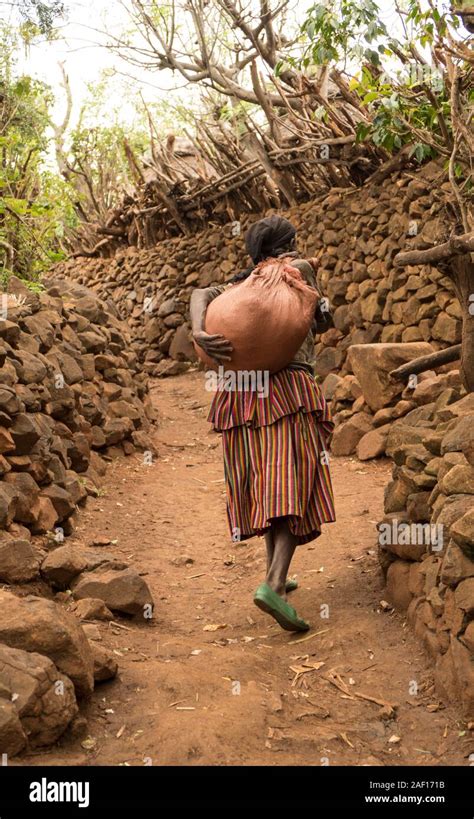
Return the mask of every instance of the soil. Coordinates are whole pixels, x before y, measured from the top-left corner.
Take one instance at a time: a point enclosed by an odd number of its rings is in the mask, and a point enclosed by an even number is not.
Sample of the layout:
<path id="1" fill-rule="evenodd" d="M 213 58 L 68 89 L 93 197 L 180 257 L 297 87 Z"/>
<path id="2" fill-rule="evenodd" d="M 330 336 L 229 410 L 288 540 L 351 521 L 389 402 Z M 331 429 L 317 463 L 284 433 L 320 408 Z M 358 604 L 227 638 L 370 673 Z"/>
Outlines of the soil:
<path id="1" fill-rule="evenodd" d="M 390 473 L 389 461 L 361 463 L 351 458 L 331 459 L 338 522 L 325 526 L 321 538 L 298 549 L 291 569 L 300 584 L 290 602 L 313 626 L 308 634 L 290 635 L 254 606 L 251 595 L 265 575 L 265 550 L 262 538 L 232 544 L 227 528 L 220 436 L 210 430 L 205 418 L 210 399 L 200 372 L 154 382 L 153 394 L 159 417 L 157 439 L 158 455 L 150 466 L 140 454 L 111 462 L 105 488 L 96 499 L 90 499 L 71 542 L 90 545 L 102 537 L 114 542 L 102 548 L 129 562 L 145 577 L 155 597 L 154 619 L 138 622 L 117 614 L 112 623 L 96 621 L 104 645 L 114 650 L 120 667 L 116 680 L 98 685 L 92 698 L 81 707 L 82 720 L 52 748 L 24 756 L 13 764 L 30 765 L 285 765 L 467 765 L 470 750 L 463 732 L 465 726 L 455 708 L 441 704 L 434 689 L 431 663 L 402 616 L 385 603 L 383 579 L 377 560 L 376 525 L 382 514 L 383 490 Z"/>

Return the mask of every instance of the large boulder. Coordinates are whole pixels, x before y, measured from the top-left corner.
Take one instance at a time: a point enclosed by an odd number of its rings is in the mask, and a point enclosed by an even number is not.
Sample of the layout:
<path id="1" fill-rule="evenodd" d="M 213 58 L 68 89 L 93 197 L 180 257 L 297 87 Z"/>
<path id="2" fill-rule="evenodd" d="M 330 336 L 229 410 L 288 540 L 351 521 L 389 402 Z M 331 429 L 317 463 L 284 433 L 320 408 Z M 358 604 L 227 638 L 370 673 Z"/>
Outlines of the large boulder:
<path id="1" fill-rule="evenodd" d="M 403 382 L 392 381 L 389 374 L 392 370 L 414 359 L 434 352 L 433 348 L 428 342 L 414 342 L 412 343 L 382 343 L 353 345 L 349 350 L 348 355 L 349 364 L 361 387 L 366 403 L 375 412 L 391 404 L 404 388 Z"/>
<path id="2" fill-rule="evenodd" d="M 25 738 L 32 747 L 52 744 L 60 737 L 78 711 L 73 683 L 68 677 L 60 673 L 52 661 L 43 655 L 13 648 L 0 644 L 0 703 L 4 697 L 10 700 L 18 717 Z M 2 730 L 0 726 L 0 750 L 9 753 L 3 742 Z"/>
<path id="3" fill-rule="evenodd" d="M 89 644 L 83 630 L 74 617 L 66 612 L 57 603 L 30 595 L 20 599 L 10 592 L 0 590 L 0 641 L 11 647 L 42 654 L 51 659 L 60 671 L 70 677 L 79 696 L 86 696 L 93 691 L 93 661 Z"/>

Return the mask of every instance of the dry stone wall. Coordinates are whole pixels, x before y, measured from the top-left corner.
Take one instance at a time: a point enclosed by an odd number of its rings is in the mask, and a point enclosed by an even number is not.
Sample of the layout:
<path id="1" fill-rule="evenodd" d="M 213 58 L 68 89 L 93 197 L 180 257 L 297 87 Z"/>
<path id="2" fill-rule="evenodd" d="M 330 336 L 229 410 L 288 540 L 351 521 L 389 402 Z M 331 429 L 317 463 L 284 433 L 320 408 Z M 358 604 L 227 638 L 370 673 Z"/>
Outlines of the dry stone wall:
<path id="1" fill-rule="evenodd" d="M 350 345 L 371 342 L 425 342 L 437 349 L 460 340 L 460 310 L 449 278 L 432 267 L 394 269 L 393 258 L 412 239 L 420 247 L 428 247 L 445 229 L 446 185 L 441 183 L 442 169 L 435 163 L 429 163 L 416 173 L 395 174 L 384 182 L 353 191 L 342 190 L 285 212 L 298 229 L 301 252 L 311 256 L 321 253 L 319 279 L 333 309 L 335 327 L 320 337 L 317 347 L 317 372 L 322 379 L 344 367 Z M 188 307 L 192 289 L 222 282 L 248 264 L 242 236 L 249 221 L 248 216 L 240 222 L 212 227 L 191 237 L 172 239 L 159 243 L 153 249 L 138 251 L 134 248 L 118 252 L 113 259 L 74 259 L 56 266 L 54 276 L 63 276 L 90 287 L 116 308 L 120 317 L 126 321 L 134 338 L 134 347 L 147 372 L 156 375 L 171 374 L 186 367 L 186 361 L 196 359 L 189 338 Z"/>
<path id="2" fill-rule="evenodd" d="M 147 381 L 129 344 L 128 330 L 95 294 L 80 285 L 62 280 L 51 281 L 43 292 L 33 293 L 13 277 L 8 292 L 1 295 L 0 346 L 0 755 L 12 756 L 22 751 L 55 742 L 74 721 L 78 712 L 77 701 L 90 695 L 96 683 L 116 676 L 117 664 L 112 653 L 88 638 L 80 620 L 93 616 L 112 617 L 111 610 L 135 616 L 153 603 L 146 582 L 130 567 L 107 554 L 107 550 L 82 549 L 66 545 L 65 537 L 74 531 L 78 512 L 90 496 L 99 493 L 108 461 L 116 455 L 143 450 L 154 452 L 150 437 L 153 415 L 147 394 Z M 75 599 L 78 607 L 73 615 L 70 603 Z"/>
<path id="3" fill-rule="evenodd" d="M 407 612 L 407 618 L 433 659 L 438 693 L 446 700 L 458 702 L 470 719 L 474 714 L 474 393 L 453 402 L 445 401 L 453 389 L 443 377 L 425 380 L 424 398 L 432 398 L 392 424 L 385 449 L 394 462 L 393 476 L 385 491 L 385 516 L 379 527 L 379 558 L 386 575 L 388 597 L 399 610 Z M 421 389 L 416 398 L 421 401 Z"/>

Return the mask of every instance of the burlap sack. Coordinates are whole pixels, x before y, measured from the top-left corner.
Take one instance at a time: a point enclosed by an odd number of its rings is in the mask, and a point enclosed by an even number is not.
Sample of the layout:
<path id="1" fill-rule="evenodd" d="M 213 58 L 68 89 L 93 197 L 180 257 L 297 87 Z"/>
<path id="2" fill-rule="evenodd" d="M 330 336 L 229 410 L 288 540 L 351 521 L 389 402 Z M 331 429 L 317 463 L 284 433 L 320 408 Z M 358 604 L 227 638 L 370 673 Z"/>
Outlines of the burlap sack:
<path id="1" fill-rule="evenodd" d="M 262 263 L 243 281 L 229 288 L 211 302 L 206 312 L 205 331 L 211 334 L 221 334 L 231 342 L 234 349 L 231 360 L 222 364 L 228 370 L 262 370 L 274 373 L 288 365 L 303 342 L 311 326 L 318 297 L 318 293 L 305 282 L 300 271 L 284 259 L 270 259 Z M 199 357 L 210 367 L 216 369 L 216 364 L 203 353 L 202 349 L 196 346 Z"/>

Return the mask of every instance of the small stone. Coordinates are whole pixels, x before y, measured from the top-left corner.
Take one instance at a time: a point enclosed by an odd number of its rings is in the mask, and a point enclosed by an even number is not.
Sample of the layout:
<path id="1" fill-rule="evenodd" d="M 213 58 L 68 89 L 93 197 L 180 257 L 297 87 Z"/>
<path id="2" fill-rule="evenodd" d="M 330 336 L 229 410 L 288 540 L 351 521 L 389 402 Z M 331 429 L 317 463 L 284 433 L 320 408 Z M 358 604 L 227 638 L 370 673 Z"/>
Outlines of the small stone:
<path id="1" fill-rule="evenodd" d="M 104 601 L 98 598 L 83 598 L 77 602 L 74 608 L 74 613 L 82 620 L 113 620 L 113 614 L 105 604 Z"/>
<path id="2" fill-rule="evenodd" d="M 115 570 L 99 569 L 84 573 L 72 583 L 73 595 L 78 600 L 85 597 L 92 597 L 102 599 L 111 611 L 118 611 L 132 615 L 145 616 L 148 607 L 153 607 L 153 602 L 151 593 L 145 581 L 132 569 Z"/>
<path id="3" fill-rule="evenodd" d="M 115 678 L 118 671 L 118 664 L 113 654 L 110 650 L 96 642 L 91 642 L 91 648 L 94 664 L 94 678 L 95 682 L 103 682 Z"/>

